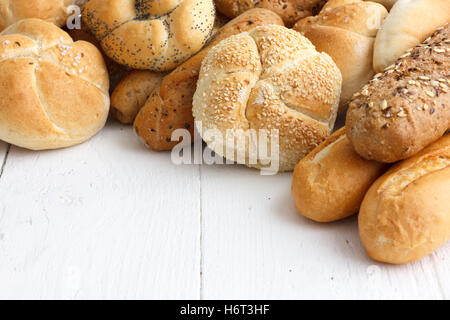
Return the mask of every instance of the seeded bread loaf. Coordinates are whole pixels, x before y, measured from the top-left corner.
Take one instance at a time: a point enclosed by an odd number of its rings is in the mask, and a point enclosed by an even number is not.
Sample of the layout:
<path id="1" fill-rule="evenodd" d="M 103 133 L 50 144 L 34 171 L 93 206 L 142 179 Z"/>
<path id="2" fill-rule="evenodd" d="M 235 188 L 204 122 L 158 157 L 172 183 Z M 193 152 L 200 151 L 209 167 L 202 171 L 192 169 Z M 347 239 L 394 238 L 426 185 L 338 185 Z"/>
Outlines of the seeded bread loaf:
<path id="1" fill-rule="evenodd" d="M 450 29 L 450 24 L 447 24 L 423 43 L 409 51 L 381 74 L 377 74 L 373 80 L 355 95 L 349 106 L 346 122 L 347 134 L 359 154 L 366 159 L 384 162 L 393 162 L 411 157 L 428 145 L 441 137 L 450 127 Z"/>
<path id="2" fill-rule="evenodd" d="M 242 14 L 225 25 L 216 35 L 207 47 L 166 76 L 160 86 L 156 88 L 138 114 L 134 123 L 134 127 L 136 132 L 142 139 L 149 148 L 156 150 L 170 150 L 179 142 L 171 141 L 172 132 L 178 129 L 186 129 L 190 131 L 192 138 L 194 131 L 194 120 L 192 114 L 192 101 L 195 91 L 202 60 L 213 45 L 228 37 L 251 29 L 257 26 L 268 24 L 273 24 L 282 25 L 283 23 L 280 17 L 273 12 L 265 9 L 252 9 Z"/>
<path id="3" fill-rule="evenodd" d="M 271 10 L 279 15 L 287 26 L 291 27 L 296 21 L 305 17 L 317 14 L 320 10 L 327 0 L 265 0 L 258 1 L 252 0 L 215 0 L 218 11 L 230 18 L 235 18 L 244 12 L 253 8 L 263 8 Z"/>
<path id="4" fill-rule="evenodd" d="M 331 133 L 336 118 L 342 83 L 342 76 L 334 61 L 327 54 L 317 52 L 309 40 L 296 31 L 281 26 L 269 25 L 255 28 L 249 31 L 225 39 L 211 49 L 203 60 L 199 79 L 193 101 L 193 113 L 199 133 L 212 150 L 229 160 L 257 168 L 267 168 L 260 154 L 264 147 L 257 135 L 277 131 L 279 139 L 267 141 L 271 148 L 275 144 L 278 150 L 271 150 L 279 156 L 278 170 L 283 171 L 292 171 L 299 160 L 305 156 L 318 145 Z M 238 144 L 239 139 L 248 137 L 243 144 Z M 214 132 L 218 134 L 209 135 Z"/>
<path id="5" fill-rule="evenodd" d="M 215 10 L 213 0 L 167 0 L 163 1 L 145 0 L 89 0 L 83 12 L 83 18 L 91 31 L 100 42 L 105 53 L 115 61 L 134 69 L 146 69 L 154 71 L 167 71 L 176 67 L 198 52 L 210 38 L 215 20 Z"/>
<path id="6" fill-rule="evenodd" d="M 408 50 L 422 42 L 437 29 L 450 21 L 450 0 L 398 0 L 392 8 L 388 16 L 384 21 L 380 30 L 377 35 L 374 47 L 374 70 L 379 73 L 385 68 L 393 63 L 403 54 Z"/>
<path id="7" fill-rule="evenodd" d="M 339 113 L 344 114 L 352 95 L 371 79 L 375 73 L 373 69 L 373 47 L 378 30 L 388 13 L 386 9 L 380 4 L 368 1 L 354 0 L 330 0 L 323 8 L 319 15 L 312 17 L 308 17 L 297 22 L 294 29 L 304 35 L 315 45 L 317 50 L 325 52 L 331 56 L 341 71 L 343 78 L 343 85 Z"/>
<path id="8" fill-rule="evenodd" d="M 330 222 L 345 218 L 357 213 L 365 194 L 375 180 L 385 172 L 387 166 L 378 162 L 365 160 L 356 153 L 346 135 L 345 128 L 341 128 L 310 153 L 297 164 L 294 171 L 291 191 L 298 212 L 308 218 L 318 222 Z"/>
<path id="9" fill-rule="evenodd" d="M 395 264 L 408 263 L 420 259 L 429 254 L 450 239 L 450 203 L 449 199 L 450 183 L 450 135 L 446 135 L 415 156 L 396 165 L 374 183 L 364 198 L 359 215 L 359 231 L 362 242 L 370 257 L 378 261 Z"/>

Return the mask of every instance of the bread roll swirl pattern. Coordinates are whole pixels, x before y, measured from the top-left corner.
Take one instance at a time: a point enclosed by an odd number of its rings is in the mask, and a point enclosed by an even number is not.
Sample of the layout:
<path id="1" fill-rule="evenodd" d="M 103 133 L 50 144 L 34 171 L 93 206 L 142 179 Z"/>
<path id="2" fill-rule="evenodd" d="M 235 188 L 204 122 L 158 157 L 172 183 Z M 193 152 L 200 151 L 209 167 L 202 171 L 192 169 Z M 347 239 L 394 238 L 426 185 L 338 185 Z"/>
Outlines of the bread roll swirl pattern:
<path id="1" fill-rule="evenodd" d="M 251 129 L 278 130 L 280 146 L 279 163 L 281 172 L 292 170 L 299 160 L 305 156 L 328 136 L 333 128 L 336 117 L 342 81 L 341 73 L 331 58 L 326 54 L 317 52 L 309 40 L 298 33 L 283 27 L 273 25 L 258 27 L 248 32 L 233 36 L 221 42 L 209 51 L 203 62 L 193 105 L 194 120 L 201 122 L 204 129 L 217 129 L 222 132 L 224 137 L 228 133 Z M 220 155 L 225 155 L 224 149 L 233 146 L 216 144 L 207 137 L 203 137 L 210 147 Z M 248 152 L 248 146 L 243 150 L 235 150 L 238 154 Z"/>
<path id="2" fill-rule="evenodd" d="M 148 69 L 156 71 L 166 71 L 174 68 L 200 50 L 210 37 L 213 29 L 215 18 L 215 11 L 213 0 L 170 0 L 162 1 L 140 0 L 90 0 L 86 5 L 83 16 L 91 31 L 101 43 L 102 47 L 107 55 L 117 62 L 136 69 Z"/>
<path id="3" fill-rule="evenodd" d="M 19 146 L 35 150 L 60 148 L 80 143 L 90 138 L 105 125 L 109 109 L 109 83 L 108 74 L 100 51 L 92 44 L 82 41 L 73 42 L 68 34 L 54 25 L 37 19 L 29 19 L 20 21 L 4 30 L 0 35 L 0 96 L 0 139 Z"/>

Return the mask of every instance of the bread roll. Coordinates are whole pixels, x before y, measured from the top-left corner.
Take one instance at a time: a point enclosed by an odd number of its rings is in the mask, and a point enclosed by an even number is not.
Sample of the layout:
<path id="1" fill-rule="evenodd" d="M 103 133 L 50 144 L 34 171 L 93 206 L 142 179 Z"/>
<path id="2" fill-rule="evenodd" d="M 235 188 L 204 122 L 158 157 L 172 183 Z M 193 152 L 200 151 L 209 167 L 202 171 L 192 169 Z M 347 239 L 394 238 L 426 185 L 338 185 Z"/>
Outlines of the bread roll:
<path id="1" fill-rule="evenodd" d="M 278 0 L 264 0 L 260 1 L 248 0 L 215 0 L 218 11 L 230 18 L 234 18 L 248 10 L 255 8 L 262 8 L 270 10 L 281 16 L 285 24 L 290 27 L 297 21 L 305 17 L 317 14 L 321 8 L 328 0 L 286 0 L 282 1 Z"/>
<path id="2" fill-rule="evenodd" d="M 84 9 L 83 16 L 91 31 L 101 43 L 103 49 L 107 55 L 117 62 L 135 69 L 147 69 L 155 71 L 165 71 L 175 68 L 200 50 L 209 39 L 212 31 L 215 19 L 215 10 L 213 0 L 171 0 L 165 1 L 143 0 L 90 0 Z"/>
<path id="3" fill-rule="evenodd" d="M 85 23 L 81 23 L 81 29 L 68 29 L 67 33 L 72 37 L 73 41 L 77 41 L 81 40 L 89 42 L 93 44 L 102 52 L 105 63 L 108 70 L 110 82 L 110 92 L 112 92 L 119 82 L 129 73 L 130 69 L 124 66 L 117 63 L 111 59 L 102 51 L 101 46 L 97 39 L 91 34 Z"/>
<path id="4" fill-rule="evenodd" d="M 25 19 L 7 28 L 0 35 L 0 97 L 0 139 L 12 144 L 33 150 L 52 149 L 71 146 L 85 141 L 98 132 L 104 125 L 109 111 L 108 74 L 101 53 L 94 45 L 83 41 L 73 42 L 68 34 L 53 24 L 36 19 Z"/>
<path id="5" fill-rule="evenodd" d="M 59 26 L 65 25 L 67 17 L 72 14 L 69 9 L 70 6 L 75 5 L 81 6 L 88 0 L 0 0 L 0 31 L 20 20 L 30 18 L 38 18 L 55 24 Z"/>
<path id="6" fill-rule="evenodd" d="M 331 56 L 341 71 L 343 78 L 343 84 L 340 107 L 340 113 L 345 113 L 347 105 L 353 94 L 372 78 L 375 73 L 373 69 L 373 48 L 375 37 L 382 22 L 389 12 L 381 5 L 370 1 L 365 2 L 360 0 L 330 0 L 317 16 L 305 18 L 296 23 L 294 29 L 300 32 L 313 43 L 318 51 L 325 52 Z"/>
<path id="7" fill-rule="evenodd" d="M 304 216 L 318 222 L 331 222 L 345 218 L 357 213 L 365 194 L 375 180 L 387 169 L 386 165 L 373 161 L 368 161 L 360 157 L 354 150 L 345 133 L 345 128 L 341 128 L 328 138 L 320 145 L 298 163 L 295 167 L 292 184 L 292 193 L 297 210 Z"/>
<path id="8" fill-rule="evenodd" d="M 442 138 L 415 156 L 396 165 L 374 183 L 363 200 L 359 216 L 359 231 L 362 242 L 370 257 L 378 261 L 396 264 L 408 263 L 420 259 L 429 254 L 450 239 L 450 203 L 449 199 L 450 183 L 450 134 Z"/>
<path id="9" fill-rule="evenodd" d="M 140 136 L 148 147 L 155 150 L 170 150 L 179 142 L 171 141 L 172 132 L 178 129 L 186 129 L 190 131 L 192 137 L 194 137 L 194 121 L 192 113 L 192 101 L 195 91 L 202 60 L 213 45 L 228 37 L 251 29 L 257 26 L 272 24 L 283 25 L 281 18 L 276 14 L 271 11 L 264 9 L 251 9 L 228 23 L 219 31 L 208 46 L 196 55 L 178 67 L 168 75 L 164 79 L 161 85 L 154 90 L 150 97 L 137 115 L 134 125 L 136 133 Z"/>
<path id="10" fill-rule="evenodd" d="M 411 50 L 390 67 L 382 74 L 378 74 L 372 81 L 357 94 L 349 105 L 346 122 L 347 134 L 359 154 L 366 159 L 384 162 L 395 162 L 413 156 L 425 147 L 440 138 L 450 126 L 450 43 L 449 39 L 450 29 L 449 23 L 421 45 Z"/>
<path id="11" fill-rule="evenodd" d="M 203 61 L 199 79 L 193 102 L 193 113 L 196 124 L 202 124 L 201 135 L 210 148 L 218 154 L 240 163 L 259 168 L 264 167 L 258 154 L 257 163 L 250 163 L 249 151 L 251 146 L 258 145 L 255 137 L 250 135 L 250 128 L 258 134 L 263 130 L 277 130 L 279 134 L 279 171 L 291 171 L 297 163 L 328 136 L 333 128 L 336 117 L 342 82 L 341 73 L 331 58 L 326 53 L 318 53 L 309 40 L 293 30 L 279 26 L 271 25 L 259 27 L 224 40 L 210 50 Z M 216 130 L 229 139 L 220 141 L 204 133 L 209 130 Z M 251 140 L 244 146 L 237 146 L 233 143 L 243 135 L 249 135 Z M 238 157 L 230 158 L 229 150 Z"/>
<path id="12" fill-rule="evenodd" d="M 374 68 L 376 72 L 380 72 L 394 62 L 409 49 L 417 45 L 423 41 L 437 29 L 450 21 L 450 0 L 399 0 L 395 4 L 383 24 L 376 38 L 374 49 Z"/>
<path id="13" fill-rule="evenodd" d="M 114 118 L 124 124 L 129 124 L 133 123 L 137 114 L 153 90 L 160 85 L 165 74 L 163 73 L 159 73 L 143 70 L 135 70 L 126 75 L 115 89 L 111 97 L 111 113 Z"/>

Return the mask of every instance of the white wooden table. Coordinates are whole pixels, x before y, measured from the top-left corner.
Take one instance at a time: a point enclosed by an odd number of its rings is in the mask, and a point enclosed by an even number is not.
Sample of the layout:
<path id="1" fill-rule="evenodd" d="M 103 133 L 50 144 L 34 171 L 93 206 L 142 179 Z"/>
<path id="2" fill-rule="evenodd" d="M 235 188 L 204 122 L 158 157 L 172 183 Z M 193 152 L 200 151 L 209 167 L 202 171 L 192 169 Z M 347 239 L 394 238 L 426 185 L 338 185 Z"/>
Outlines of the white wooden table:
<path id="1" fill-rule="evenodd" d="M 0 161 L 3 165 L 0 180 L 0 298 L 77 299 L 165 299 L 237 299 L 364 298 L 450 298 L 450 243 L 419 262 L 402 266 L 392 266 L 375 263 L 367 257 L 359 241 L 356 218 L 321 226 L 297 215 L 290 194 L 291 175 L 261 176 L 258 171 L 239 166 L 172 165 L 169 153 L 155 153 L 144 148 L 129 127 L 110 122 L 101 133 L 85 144 L 64 150 L 41 152 L 33 152 L 0 143 Z"/>

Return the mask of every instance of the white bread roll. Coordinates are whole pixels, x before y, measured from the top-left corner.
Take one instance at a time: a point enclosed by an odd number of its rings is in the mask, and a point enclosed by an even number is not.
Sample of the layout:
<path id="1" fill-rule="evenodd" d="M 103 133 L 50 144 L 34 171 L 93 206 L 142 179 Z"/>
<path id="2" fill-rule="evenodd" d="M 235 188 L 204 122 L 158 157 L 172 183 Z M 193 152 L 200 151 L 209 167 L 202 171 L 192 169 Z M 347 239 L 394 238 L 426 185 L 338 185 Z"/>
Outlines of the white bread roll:
<path id="1" fill-rule="evenodd" d="M 386 165 L 373 161 L 369 161 L 362 158 L 355 152 L 345 133 L 345 128 L 341 128 L 332 135 L 297 164 L 294 171 L 291 190 L 297 211 L 305 217 L 318 222 L 331 222 L 346 218 L 357 213 L 365 194 L 375 180 L 387 169 Z"/>
<path id="2" fill-rule="evenodd" d="M 339 113 L 345 113 L 347 105 L 353 94 L 372 78 L 375 73 L 373 69 L 373 49 L 376 35 L 383 21 L 388 14 L 387 10 L 382 5 L 373 2 L 357 0 L 330 0 L 317 16 L 303 19 L 297 22 L 293 28 L 308 38 L 315 46 L 319 52 L 324 52 L 331 56 L 341 71 L 343 78 L 343 85 Z"/>
<path id="3" fill-rule="evenodd" d="M 215 9 L 213 0 L 166 0 L 162 1 L 148 0 L 89 0 L 83 12 L 83 18 L 91 31 L 100 42 L 104 51 L 110 58 L 119 63 L 134 69 L 146 69 L 156 71 L 167 71 L 176 67 L 198 52 L 210 38 L 213 30 L 215 19 Z"/>
<path id="4" fill-rule="evenodd" d="M 67 17 L 72 13 L 68 9 L 73 5 L 81 6 L 88 0 L 0 0 L 0 31 L 22 19 L 35 18 L 41 19 L 55 24 L 61 27 L 65 25 Z"/>
<path id="5" fill-rule="evenodd" d="M 378 261 L 396 264 L 408 263 L 420 259 L 429 254 L 450 239 L 450 203 L 449 199 L 450 185 L 450 135 L 446 135 L 415 156 L 396 165 L 374 183 L 366 195 L 361 206 L 359 217 L 359 231 L 362 242 L 370 257 Z"/>
<path id="6" fill-rule="evenodd" d="M 0 140 L 22 147 L 34 150 L 52 149 L 71 146 L 85 141 L 98 132 L 105 124 L 109 109 L 109 82 L 107 70 L 100 51 L 93 45 L 84 41 L 73 42 L 68 34 L 53 24 L 36 19 L 25 19 L 5 29 L 0 35 Z"/>
<path id="7" fill-rule="evenodd" d="M 256 28 L 224 40 L 212 48 L 204 58 L 193 102 L 193 113 L 196 123 L 200 122 L 203 130 L 218 130 L 224 137 L 229 136 L 231 140 L 223 141 L 215 141 L 214 137 L 202 136 L 210 148 L 220 155 L 228 157 L 227 148 L 238 154 L 237 162 L 258 168 L 262 166 L 258 156 L 258 163 L 249 163 L 249 146 L 258 145 L 252 136 L 249 143 L 240 149 L 234 144 L 235 140 L 254 129 L 257 134 L 265 130 L 269 133 L 273 129 L 279 131 L 279 171 L 291 171 L 299 161 L 326 138 L 331 133 L 336 117 L 342 82 L 341 73 L 333 61 L 327 54 L 317 52 L 309 40 L 297 32 L 281 26 L 270 25 Z"/>
<path id="8" fill-rule="evenodd" d="M 380 30 L 377 35 L 374 50 L 374 68 L 377 73 L 382 71 L 393 63 L 408 50 L 422 42 L 428 37 L 437 29 L 450 21 L 450 0 L 399 0 L 395 4 L 387 17 L 384 21 Z"/>

